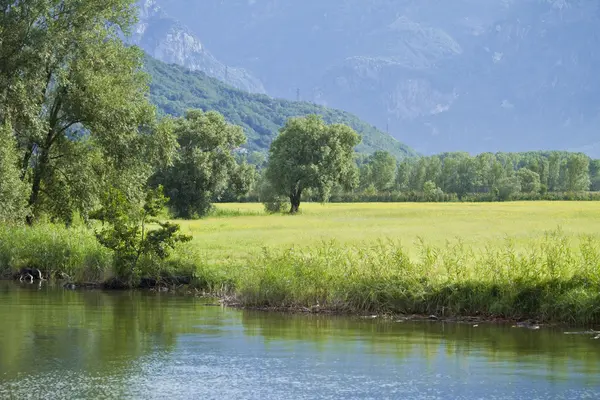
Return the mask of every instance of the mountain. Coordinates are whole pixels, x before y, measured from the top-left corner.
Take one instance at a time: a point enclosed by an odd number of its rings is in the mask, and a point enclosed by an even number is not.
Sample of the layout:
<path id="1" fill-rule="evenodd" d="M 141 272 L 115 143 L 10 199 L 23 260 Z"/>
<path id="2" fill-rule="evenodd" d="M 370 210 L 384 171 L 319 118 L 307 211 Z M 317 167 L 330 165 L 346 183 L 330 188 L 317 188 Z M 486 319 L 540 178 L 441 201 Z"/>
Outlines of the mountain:
<path id="1" fill-rule="evenodd" d="M 184 25 L 164 12 L 155 0 L 143 0 L 138 2 L 139 12 L 138 21 L 133 30 L 129 42 L 138 46 L 153 57 L 168 63 L 173 63 L 184 66 L 190 69 L 203 71 L 208 75 L 219 79 L 237 88 L 251 92 L 260 93 L 266 93 L 260 80 L 255 77 L 243 68 L 236 68 L 226 65 L 215 58 L 205 47 L 194 33 Z"/>
<path id="2" fill-rule="evenodd" d="M 306 102 L 299 102 L 272 98 L 266 95 L 249 93 L 230 86 L 200 71 L 193 71 L 175 64 L 167 64 L 147 56 L 144 63 L 145 70 L 152 76 L 150 88 L 152 102 L 165 114 L 181 116 L 190 108 L 219 111 L 229 122 L 242 126 L 249 140 L 245 147 L 251 151 L 266 152 L 275 136 L 288 118 L 313 114 L 322 115 L 327 123 L 343 123 L 349 125 L 361 135 L 362 143 L 355 149 L 361 153 L 370 154 L 377 150 L 386 150 L 399 159 L 415 156 L 416 152 L 389 135 L 362 121 L 356 116 L 344 111 L 332 109 L 327 107 Z"/>
<path id="3" fill-rule="evenodd" d="M 597 134 L 600 120 L 600 4 L 597 0 L 304 0 L 300 1 L 278 0 L 156 0 L 165 12 L 190 28 L 222 63 L 244 67 L 259 79 L 268 94 L 294 100 L 300 92 L 301 99 L 349 111 L 383 130 L 389 129 L 394 136 L 424 153 L 463 150 L 472 152 L 491 151 L 521 151 L 543 149 L 582 150 L 600 155 L 600 139 Z"/>

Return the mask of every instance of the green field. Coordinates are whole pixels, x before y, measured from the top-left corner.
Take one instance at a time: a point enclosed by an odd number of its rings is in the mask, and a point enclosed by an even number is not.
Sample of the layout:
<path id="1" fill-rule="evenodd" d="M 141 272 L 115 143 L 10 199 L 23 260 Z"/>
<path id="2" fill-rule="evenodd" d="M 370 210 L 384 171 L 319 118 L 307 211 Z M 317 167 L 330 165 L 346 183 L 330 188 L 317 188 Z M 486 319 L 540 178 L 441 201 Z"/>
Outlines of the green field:
<path id="1" fill-rule="evenodd" d="M 547 232 L 561 229 L 567 237 L 572 238 L 571 245 L 578 246 L 580 235 L 600 235 L 600 205 L 595 202 L 516 202 L 511 203 L 402 203 L 318 204 L 306 203 L 301 205 L 301 215 L 264 215 L 262 204 L 220 204 L 216 206 L 222 216 L 193 221 L 176 221 L 182 225 L 183 231 L 194 235 L 194 245 L 211 262 L 220 263 L 243 258 L 261 251 L 262 247 L 283 249 L 295 246 L 305 247 L 318 245 L 324 241 L 334 240 L 341 245 L 365 245 L 381 239 L 398 241 L 412 257 L 418 255 L 418 239 L 422 238 L 427 245 L 444 246 L 447 241 L 455 242 L 459 239 L 472 249 L 484 249 L 486 245 L 503 246 L 508 237 L 513 241 L 516 249 L 526 249 Z"/>
<path id="2" fill-rule="evenodd" d="M 212 217 L 195 221 L 180 221 L 183 232 L 193 234 L 192 242 L 179 246 L 169 260 L 148 259 L 140 273 L 155 276 L 162 271 L 192 275 L 192 287 L 205 293 L 222 297 L 233 303 L 250 307 L 333 311 L 353 313 L 433 314 L 444 317 L 471 316 L 529 319 L 591 325 L 600 322 L 600 208 L 596 202 L 516 202 L 512 203 L 442 204 L 303 204 L 299 215 L 265 215 L 260 204 L 219 204 Z M 64 271 L 78 282 L 102 282 L 111 277 L 113 261 L 111 253 L 97 243 L 92 231 L 82 226 L 72 229 L 48 224 L 29 228 L 0 226 L 0 275 L 6 275 L 22 266 L 35 266 L 45 271 Z"/>

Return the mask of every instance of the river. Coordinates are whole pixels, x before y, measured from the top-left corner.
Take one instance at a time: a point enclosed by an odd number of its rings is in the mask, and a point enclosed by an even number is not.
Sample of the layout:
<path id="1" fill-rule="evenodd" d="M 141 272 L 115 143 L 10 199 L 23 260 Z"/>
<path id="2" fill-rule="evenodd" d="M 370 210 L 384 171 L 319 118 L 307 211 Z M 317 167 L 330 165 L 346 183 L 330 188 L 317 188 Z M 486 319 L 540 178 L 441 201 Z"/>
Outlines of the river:
<path id="1" fill-rule="evenodd" d="M 72 291 L 45 286 L 0 282 L 0 399 L 387 399 L 600 399 L 600 342 L 589 335 L 564 335 L 564 329 L 531 330 L 491 324 L 449 324 L 437 322 L 398 322 L 364 318 L 274 314 L 235 310 L 212 305 L 208 300 L 165 293 L 133 292 Z"/>

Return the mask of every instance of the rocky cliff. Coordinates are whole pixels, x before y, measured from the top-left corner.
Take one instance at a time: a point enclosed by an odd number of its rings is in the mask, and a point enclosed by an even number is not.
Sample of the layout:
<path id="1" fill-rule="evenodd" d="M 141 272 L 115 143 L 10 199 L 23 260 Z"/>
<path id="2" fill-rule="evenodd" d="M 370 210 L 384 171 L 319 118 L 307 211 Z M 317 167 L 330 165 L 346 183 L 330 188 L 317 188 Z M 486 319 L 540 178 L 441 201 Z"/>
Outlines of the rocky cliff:
<path id="1" fill-rule="evenodd" d="M 198 70 L 240 89 L 256 93 L 264 93 L 265 91 L 261 81 L 242 68 L 231 67 L 221 62 L 208 51 L 194 33 L 177 19 L 170 16 L 160 7 L 156 0 L 142 0 L 138 4 L 140 10 L 138 22 L 132 32 L 131 42 L 139 46 L 150 55 L 164 62 L 177 64 L 193 70 Z"/>

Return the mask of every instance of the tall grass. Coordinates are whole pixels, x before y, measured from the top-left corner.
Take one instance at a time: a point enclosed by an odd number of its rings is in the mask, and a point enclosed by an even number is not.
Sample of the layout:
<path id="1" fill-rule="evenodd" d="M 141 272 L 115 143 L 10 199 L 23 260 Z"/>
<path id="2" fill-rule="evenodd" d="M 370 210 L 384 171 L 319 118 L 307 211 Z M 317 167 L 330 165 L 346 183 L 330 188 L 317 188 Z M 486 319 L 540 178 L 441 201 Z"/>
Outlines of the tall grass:
<path id="1" fill-rule="evenodd" d="M 591 237 L 582 239 L 580 247 L 574 251 L 566 236 L 558 230 L 547 234 L 527 251 L 517 252 L 509 241 L 499 246 L 489 246 L 481 251 L 475 251 L 458 241 L 439 248 L 422 244 L 420 257 L 411 259 L 403 246 L 392 241 L 363 246 L 343 246 L 332 241 L 315 247 L 272 252 L 267 250 L 244 266 L 231 266 L 225 269 L 234 282 L 231 293 L 239 303 L 247 306 L 266 307 L 323 309 L 347 312 L 363 312 L 417 314 L 434 314 L 438 316 L 470 316 L 475 315 L 588 324 L 600 321 L 600 245 Z M 198 271 L 200 279 L 206 273 L 205 269 Z"/>
<path id="2" fill-rule="evenodd" d="M 193 274 L 195 287 L 209 293 L 225 297 L 238 304 L 250 307 L 303 308 L 354 313 L 371 312 L 375 313 L 430 314 L 447 317 L 476 315 L 582 324 L 600 323 L 600 242 L 597 236 L 581 235 L 556 230 L 537 235 L 524 246 L 521 238 L 509 234 L 505 240 L 481 239 L 488 244 L 457 239 L 432 246 L 430 236 L 419 239 L 416 246 L 406 246 L 398 240 L 351 242 L 328 240 L 295 246 L 258 248 L 240 239 L 256 233 L 248 218 L 241 217 L 236 237 L 231 236 L 216 258 L 211 244 L 201 246 L 210 231 L 196 235 L 195 241 L 178 247 L 172 257 L 165 263 L 149 260 L 143 271 L 157 275 L 166 270 L 178 274 Z M 109 251 L 99 245 L 91 231 L 82 227 L 69 229 L 53 225 L 40 225 L 32 228 L 0 226 L 0 275 L 5 277 L 22 267 L 38 267 L 47 275 L 60 271 L 66 273 L 79 282 L 102 282 L 111 277 L 112 257 Z M 283 223 L 281 218 L 264 216 L 255 218 L 268 233 L 281 236 L 281 230 L 268 230 L 271 225 Z M 291 225 L 288 235 L 298 235 L 302 232 L 297 226 L 306 216 L 285 219 Z M 237 243 L 237 253 L 230 250 L 233 242 Z M 371 217 L 377 224 L 383 218 Z M 467 222 L 472 227 L 472 217 Z"/>
<path id="3" fill-rule="evenodd" d="M 92 232 L 84 227 L 67 229 L 63 226 L 50 224 L 31 227 L 0 226 L 0 276 L 8 277 L 15 271 L 23 267 L 32 267 L 39 268 L 47 277 L 59 272 L 65 273 L 78 282 L 100 282 L 107 279 L 112 269 L 112 258 L 110 252 L 98 244 Z"/>

